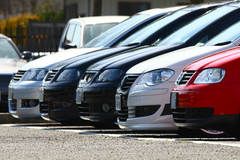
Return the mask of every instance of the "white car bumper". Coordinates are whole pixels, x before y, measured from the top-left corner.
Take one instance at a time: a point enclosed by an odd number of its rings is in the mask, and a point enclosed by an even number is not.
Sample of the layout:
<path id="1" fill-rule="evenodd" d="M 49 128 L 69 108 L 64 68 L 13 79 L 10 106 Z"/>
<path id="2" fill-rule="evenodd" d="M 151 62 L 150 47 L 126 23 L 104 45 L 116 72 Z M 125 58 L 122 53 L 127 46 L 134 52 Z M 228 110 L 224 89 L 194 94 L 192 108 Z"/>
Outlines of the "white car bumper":
<path id="1" fill-rule="evenodd" d="M 130 91 L 127 102 L 128 109 L 131 110 L 131 107 L 135 107 L 139 106 L 144 107 L 149 107 L 158 105 L 161 107 L 153 114 L 148 116 L 138 117 L 134 117 L 134 114 L 129 114 L 127 120 L 125 121 L 119 121 L 119 119 L 118 118 L 118 123 L 119 127 L 123 129 L 140 130 L 178 130 L 178 128 L 175 124 L 172 116 L 171 113 L 165 114 L 164 113 L 164 109 L 165 105 L 170 104 L 170 95 L 171 89 L 173 84 L 171 83 L 165 83 L 161 88 L 161 84 L 157 87 L 150 89 L 149 87 L 144 89 L 144 86 L 141 90 L 135 91 Z M 133 111 L 128 111 L 129 113 Z"/>
<path id="2" fill-rule="evenodd" d="M 32 81 L 34 82 L 29 81 L 25 81 L 20 85 L 9 85 L 9 94 L 8 99 L 9 109 L 9 113 L 11 113 L 13 117 L 18 118 L 28 118 L 41 119 L 40 109 L 39 104 L 39 89 L 42 82 L 43 81 Z M 30 107 L 24 107 L 23 105 L 23 101 L 25 100 L 29 100 L 27 101 L 35 100 L 36 103 L 37 104 Z M 14 101 L 14 104 L 10 103 Z"/>

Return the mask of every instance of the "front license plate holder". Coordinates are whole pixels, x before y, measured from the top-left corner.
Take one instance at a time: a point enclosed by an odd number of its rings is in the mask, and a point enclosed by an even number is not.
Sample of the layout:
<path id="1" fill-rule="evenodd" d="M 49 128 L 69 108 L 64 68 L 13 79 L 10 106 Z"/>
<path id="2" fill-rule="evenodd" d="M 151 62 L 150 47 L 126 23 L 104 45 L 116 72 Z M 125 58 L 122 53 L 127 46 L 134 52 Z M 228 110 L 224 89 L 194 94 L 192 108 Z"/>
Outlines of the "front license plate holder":
<path id="1" fill-rule="evenodd" d="M 42 88 L 40 88 L 39 93 L 39 101 L 42 102 L 44 101 L 44 89 Z"/>
<path id="2" fill-rule="evenodd" d="M 79 104 L 83 103 L 81 102 L 84 101 L 84 93 L 82 89 L 77 89 L 76 99 L 76 103 Z"/>
<path id="3" fill-rule="evenodd" d="M 122 110 L 121 109 L 122 104 L 121 100 L 122 96 L 121 94 L 116 94 L 115 97 L 115 109 L 118 111 Z"/>
<path id="4" fill-rule="evenodd" d="M 177 109 L 177 105 L 178 99 L 177 101 L 178 95 L 178 93 L 176 92 L 171 92 L 170 105 L 171 107 L 169 108 L 173 109 Z"/>

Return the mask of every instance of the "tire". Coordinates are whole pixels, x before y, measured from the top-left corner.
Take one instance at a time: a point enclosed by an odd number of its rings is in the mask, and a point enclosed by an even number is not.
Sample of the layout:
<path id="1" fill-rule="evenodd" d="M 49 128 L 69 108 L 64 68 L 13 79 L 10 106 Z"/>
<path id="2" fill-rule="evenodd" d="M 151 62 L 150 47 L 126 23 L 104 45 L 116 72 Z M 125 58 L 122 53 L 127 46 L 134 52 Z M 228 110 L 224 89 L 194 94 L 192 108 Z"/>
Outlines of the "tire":
<path id="1" fill-rule="evenodd" d="M 202 129 L 193 129 L 183 128 L 179 128 L 178 135 L 182 137 L 197 138 L 195 137 L 202 138 L 216 138 L 225 137 L 229 137 L 225 132 L 221 131 L 212 130 Z"/>
<path id="2" fill-rule="evenodd" d="M 199 129 L 208 134 L 215 135 L 220 135 L 224 134 L 224 131 L 213 130 L 203 129 Z"/>

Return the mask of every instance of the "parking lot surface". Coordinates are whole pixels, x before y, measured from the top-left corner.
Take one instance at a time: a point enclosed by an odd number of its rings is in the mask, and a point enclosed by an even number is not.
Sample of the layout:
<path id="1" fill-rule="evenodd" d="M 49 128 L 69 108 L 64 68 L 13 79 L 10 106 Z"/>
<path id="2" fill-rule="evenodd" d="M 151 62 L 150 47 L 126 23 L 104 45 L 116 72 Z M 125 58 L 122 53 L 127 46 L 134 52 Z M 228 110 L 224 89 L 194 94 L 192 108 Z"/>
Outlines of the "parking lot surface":
<path id="1" fill-rule="evenodd" d="M 91 126 L 66 126 L 56 123 L 57 124 L 39 123 L 28 123 L 20 124 L 1 124 L 0 127 L 1 159 L 34 159 L 55 160 L 78 159 L 88 160 L 95 159 L 99 160 L 112 159 L 127 159 L 131 160 L 138 159 L 159 159 L 163 160 L 172 159 L 239 159 L 240 155 L 239 149 L 240 145 L 240 141 L 230 137 L 215 138 L 189 137 L 181 137 L 174 133 L 150 133 L 125 131 L 120 129 L 96 129 Z"/>

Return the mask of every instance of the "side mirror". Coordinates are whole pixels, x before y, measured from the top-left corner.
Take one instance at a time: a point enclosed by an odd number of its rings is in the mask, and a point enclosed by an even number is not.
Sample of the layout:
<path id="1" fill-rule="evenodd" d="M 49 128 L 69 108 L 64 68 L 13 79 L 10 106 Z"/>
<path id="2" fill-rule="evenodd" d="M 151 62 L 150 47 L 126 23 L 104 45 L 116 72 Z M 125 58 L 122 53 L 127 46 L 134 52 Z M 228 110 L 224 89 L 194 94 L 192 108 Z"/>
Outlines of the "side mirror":
<path id="1" fill-rule="evenodd" d="M 72 43 L 66 43 L 68 44 L 64 44 L 64 49 L 77 48 L 76 44 Z"/>
<path id="2" fill-rule="evenodd" d="M 30 60 L 32 57 L 32 52 L 28 51 L 25 51 L 21 54 L 23 54 L 22 58 L 26 60 Z"/>

